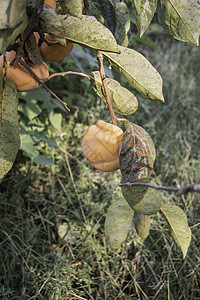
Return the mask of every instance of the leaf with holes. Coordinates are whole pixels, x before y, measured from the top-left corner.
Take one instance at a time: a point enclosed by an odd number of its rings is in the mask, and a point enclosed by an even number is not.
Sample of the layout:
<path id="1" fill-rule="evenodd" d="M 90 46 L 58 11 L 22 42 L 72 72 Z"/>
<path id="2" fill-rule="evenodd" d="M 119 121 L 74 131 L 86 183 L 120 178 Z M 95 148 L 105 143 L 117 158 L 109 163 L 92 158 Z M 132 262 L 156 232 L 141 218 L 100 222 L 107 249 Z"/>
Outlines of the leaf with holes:
<path id="1" fill-rule="evenodd" d="M 18 124 L 18 112 L 17 108 L 18 102 L 17 89 L 13 81 L 5 77 L 1 77 L 0 80 L 0 178 L 6 175 L 12 167 L 19 149 L 20 145 L 19 131 Z"/>
<path id="2" fill-rule="evenodd" d="M 184 211 L 179 207 L 173 204 L 167 203 L 166 203 L 162 205 L 160 209 L 164 216 L 165 217 L 170 229 L 171 234 L 174 240 L 177 245 L 181 250 L 184 258 L 186 257 L 189 245 L 190 245 L 191 239 L 191 230 L 189 226 L 188 225 L 187 217 Z"/>
<path id="3" fill-rule="evenodd" d="M 110 245 L 113 249 L 118 249 L 122 243 L 123 243 L 126 238 L 131 226 L 132 222 L 133 215 L 133 211 L 125 200 L 121 193 L 120 189 L 118 188 L 113 195 L 113 201 L 109 208 L 108 209 L 105 222 L 105 235 Z"/>
<path id="4" fill-rule="evenodd" d="M 137 110 L 138 106 L 138 102 L 136 97 L 127 89 L 121 86 L 119 82 L 115 80 L 110 78 L 106 78 L 106 80 L 108 91 L 112 105 L 113 108 L 117 113 L 125 115 L 129 115 L 133 113 Z M 98 95 L 106 102 L 106 100 L 104 91 L 100 74 L 99 70 L 91 73 L 90 80 L 91 83 L 93 88 Z"/>
<path id="5" fill-rule="evenodd" d="M 162 90 L 162 79 L 160 75 L 157 71 L 145 57 L 136 51 L 122 46 L 118 46 L 121 53 L 119 54 L 108 52 L 103 52 L 103 54 L 109 61 L 112 67 L 117 71 L 136 89 L 141 93 L 147 97 L 153 100 L 157 100 L 164 101 Z"/>

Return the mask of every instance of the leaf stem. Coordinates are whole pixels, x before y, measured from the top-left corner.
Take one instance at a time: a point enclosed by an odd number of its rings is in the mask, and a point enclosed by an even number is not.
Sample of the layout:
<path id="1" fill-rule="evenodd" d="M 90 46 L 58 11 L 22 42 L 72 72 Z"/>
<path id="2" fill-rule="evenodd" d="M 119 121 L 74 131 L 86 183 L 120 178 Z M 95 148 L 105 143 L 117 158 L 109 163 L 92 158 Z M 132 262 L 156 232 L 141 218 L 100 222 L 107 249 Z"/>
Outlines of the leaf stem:
<path id="1" fill-rule="evenodd" d="M 60 76 L 70 75 L 71 74 L 78 75 L 80 76 L 89 78 L 89 75 L 88 75 L 84 73 L 77 72 L 71 71 L 66 71 L 68 72 L 55 73 L 44 79 L 45 82 L 55 77 Z"/>
<path id="2" fill-rule="evenodd" d="M 117 120 L 118 120 L 116 116 L 115 115 L 111 102 L 108 90 L 106 81 L 106 77 L 103 65 L 103 56 L 102 51 L 97 51 L 97 59 L 99 66 L 100 74 L 102 82 L 105 95 L 106 100 L 110 113 L 112 121 L 113 124 L 117 126 Z"/>

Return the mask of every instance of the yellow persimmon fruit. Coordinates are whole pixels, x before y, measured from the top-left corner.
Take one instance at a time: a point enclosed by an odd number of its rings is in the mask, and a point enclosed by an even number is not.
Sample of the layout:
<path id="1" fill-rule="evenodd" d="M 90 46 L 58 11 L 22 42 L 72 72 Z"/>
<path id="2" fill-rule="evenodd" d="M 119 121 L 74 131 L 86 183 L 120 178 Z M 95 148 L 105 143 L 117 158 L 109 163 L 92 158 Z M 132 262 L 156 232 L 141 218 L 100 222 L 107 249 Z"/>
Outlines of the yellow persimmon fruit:
<path id="1" fill-rule="evenodd" d="M 54 10 L 55 10 L 56 6 L 56 0 L 45 0 L 44 3 L 49 6 Z"/>
<path id="2" fill-rule="evenodd" d="M 43 42 L 40 48 L 40 51 L 43 58 L 51 62 L 56 62 L 61 60 L 67 56 L 69 55 L 73 48 L 73 43 L 68 43 L 64 46 L 58 43 L 53 45 L 48 46 L 45 42 Z M 55 41 L 49 34 L 45 33 L 44 35 L 47 40 L 48 41 L 53 42 Z"/>
<path id="3" fill-rule="evenodd" d="M 10 63 L 13 59 L 15 56 L 15 52 L 13 51 L 9 51 L 11 52 L 6 52 L 6 60 L 8 64 L 7 71 L 7 77 L 11 79 L 15 84 L 18 90 L 21 91 L 29 91 L 38 88 L 40 85 L 26 69 L 25 67 L 24 67 L 20 64 L 16 62 L 11 66 Z M 49 73 L 47 65 L 43 62 L 42 64 L 38 66 L 33 64 L 28 65 L 34 73 L 41 79 L 46 79 L 49 75 Z M 0 58 L 0 76 L 4 75 L 5 69 L 4 67 L 3 69 L 3 55 L 1 55 Z"/>
<path id="4" fill-rule="evenodd" d="M 108 172 L 113 171 L 119 168 L 119 153 L 120 143 L 123 137 L 123 131 L 119 127 L 109 123 L 104 122 L 103 120 L 99 120 L 96 124 L 88 128 L 83 138 L 82 143 L 82 150 L 84 155 L 92 166 L 99 170 Z"/>

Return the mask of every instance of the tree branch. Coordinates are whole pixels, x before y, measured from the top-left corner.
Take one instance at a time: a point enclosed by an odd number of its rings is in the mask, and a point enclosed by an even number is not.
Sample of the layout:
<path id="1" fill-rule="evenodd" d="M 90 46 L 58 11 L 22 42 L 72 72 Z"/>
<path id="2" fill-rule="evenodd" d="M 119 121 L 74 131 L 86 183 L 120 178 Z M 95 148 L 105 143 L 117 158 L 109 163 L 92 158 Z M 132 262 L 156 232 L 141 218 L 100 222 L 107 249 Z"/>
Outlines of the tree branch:
<path id="1" fill-rule="evenodd" d="M 110 113 L 112 121 L 113 124 L 117 126 L 117 117 L 115 115 L 111 102 L 107 86 L 105 73 L 103 65 L 103 55 L 101 51 L 97 51 L 97 58 L 99 66 L 100 74 L 102 82 L 105 95 L 106 100 Z"/>
<path id="2" fill-rule="evenodd" d="M 128 183 L 123 183 L 119 184 L 120 188 L 122 186 L 144 186 L 152 188 L 158 190 L 162 190 L 172 192 L 176 192 L 180 195 L 185 194 L 189 192 L 193 192 L 200 193 L 200 184 L 192 184 L 186 185 L 182 187 L 178 187 L 164 186 L 154 185 L 150 183 L 134 182 L 135 183 L 126 182 Z"/>

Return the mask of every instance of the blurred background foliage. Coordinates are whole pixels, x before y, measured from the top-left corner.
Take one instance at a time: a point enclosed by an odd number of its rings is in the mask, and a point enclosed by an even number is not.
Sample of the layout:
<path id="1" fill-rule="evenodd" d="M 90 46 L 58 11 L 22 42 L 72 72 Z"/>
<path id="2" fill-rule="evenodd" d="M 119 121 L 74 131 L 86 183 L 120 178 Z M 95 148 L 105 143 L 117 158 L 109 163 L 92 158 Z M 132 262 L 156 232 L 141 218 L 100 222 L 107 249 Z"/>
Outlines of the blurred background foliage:
<path id="1" fill-rule="evenodd" d="M 111 122 L 108 110 L 103 101 L 96 96 L 87 79 L 73 75 L 55 78 L 49 81 L 48 86 L 71 108 L 69 113 L 42 88 L 29 92 L 19 94 L 19 119 L 22 144 L 14 166 L 0 186 L 1 197 L 0 216 L 0 294 L 1 300 L 12 299 L 168 299 L 200 299 L 200 233 L 200 199 L 198 194 L 189 194 L 178 196 L 172 193 L 162 192 L 163 200 L 176 203 L 186 211 L 193 235 L 187 258 L 183 261 L 180 251 L 174 245 L 160 213 L 153 218 L 149 237 L 143 243 L 132 228 L 127 239 L 117 252 L 113 252 L 105 241 L 104 232 L 104 223 L 107 209 L 110 205 L 113 192 L 120 181 L 120 171 L 105 173 L 95 170 L 88 164 L 81 151 L 81 141 L 86 128 L 101 119 Z M 164 82 L 165 103 L 152 101 L 141 96 L 105 63 L 106 74 L 116 79 L 138 97 L 139 103 L 138 111 L 128 119 L 144 128 L 151 136 L 155 144 L 157 155 L 155 170 L 159 183 L 167 185 L 182 185 L 200 182 L 200 142 L 199 99 L 200 53 L 198 47 L 176 41 L 163 31 L 155 20 L 142 38 L 137 37 L 134 23 L 130 37 L 130 47 L 142 53 L 160 73 Z M 76 45 L 70 55 L 59 63 L 48 63 L 50 73 L 72 70 L 87 73 L 98 69 L 95 52 Z"/>

